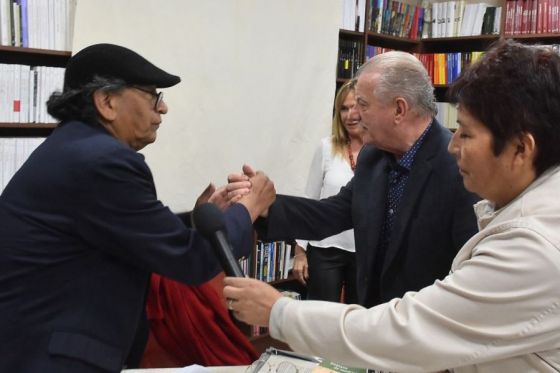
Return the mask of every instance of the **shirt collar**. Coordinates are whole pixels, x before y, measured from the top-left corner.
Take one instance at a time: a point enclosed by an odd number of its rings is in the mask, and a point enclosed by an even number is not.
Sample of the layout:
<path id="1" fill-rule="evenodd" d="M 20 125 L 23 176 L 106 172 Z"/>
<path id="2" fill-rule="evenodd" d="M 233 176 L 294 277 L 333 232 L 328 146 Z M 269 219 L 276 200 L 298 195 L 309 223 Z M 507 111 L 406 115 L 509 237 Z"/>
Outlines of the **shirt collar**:
<path id="1" fill-rule="evenodd" d="M 410 171 L 416 155 L 422 144 L 426 136 L 432 125 L 432 121 L 420 136 L 415 142 L 410 149 L 403 154 L 401 158 L 396 161 L 396 163 L 402 171 L 403 168 L 407 171 Z M 394 160 L 394 155 L 390 157 Z"/>

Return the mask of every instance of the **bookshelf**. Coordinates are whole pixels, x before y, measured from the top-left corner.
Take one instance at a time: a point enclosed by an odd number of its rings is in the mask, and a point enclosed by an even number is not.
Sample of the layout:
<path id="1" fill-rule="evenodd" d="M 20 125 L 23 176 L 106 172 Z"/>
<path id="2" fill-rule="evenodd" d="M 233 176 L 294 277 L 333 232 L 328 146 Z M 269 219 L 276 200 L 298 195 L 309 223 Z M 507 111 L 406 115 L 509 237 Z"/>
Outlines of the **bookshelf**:
<path id="1" fill-rule="evenodd" d="M 73 32 L 73 23 L 76 0 L 54 0 L 50 1 L 34 0 L 0 0 L 1 5 L 0 18 L 0 98 L 5 105 L 0 107 L 0 137 L 46 137 L 55 127 L 55 120 L 47 115 L 44 103 L 52 91 L 62 88 L 63 70 L 71 55 L 70 48 Z"/>
<path id="2" fill-rule="evenodd" d="M 250 277 L 264 281 L 271 285 L 280 291 L 285 291 L 298 293 L 303 300 L 305 297 L 305 287 L 291 275 L 291 268 L 293 261 L 293 245 L 284 241 L 276 242 L 262 242 L 255 239 L 255 243 L 250 258 L 240 259 L 240 264 L 244 272 Z M 249 339 L 257 351 L 261 353 L 271 346 L 279 349 L 290 350 L 289 346 L 270 337 L 266 328 L 261 328 L 250 326 L 241 322 L 237 322 L 238 327 Z"/>
<path id="3" fill-rule="evenodd" d="M 55 120 L 47 114 L 45 102 L 53 91 L 62 89 L 64 68 L 71 56 L 70 48 L 73 26 L 73 19 L 76 0 L 60 0 L 46 1 L 36 0 L 14 1 L 0 0 L 0 103 L 0 149 L 1 164 L 0 181 L 0 193 L 11 178 L 31 153 L 53 130 L 56 126 Z"/>
<path id="4" fill-rule="evenodd" d="M 0 64 L 11 65 L 42 66 L 58 68 L 65 68 L 72 52 L 66 51 L 48 50 L 42 49 L 7 46 L 0 46 Z M 10 122 L 3 119 L 0 123 L 0 137 L 44 137 L 49 135 L 56 126 L 54 123 L 28 121 L 22 122 Z M 13 97 L 21 101 L 21 97 Z"/>
<path id="5" fill-rule="evenodd" d="M 340 69 L 344 62 L 344 48 L 339 47 L 339 57 L 336 84 L 336 89 L 353 76 L 357 67 L 371 56 L 371 50 L 375 47 L 405 51 L 416 54 L 419 58 L 423 55 L 481 52 L 487 50 L 490 45 L 501 38 L 511 38 L 525 44 L 560 44 L 560 19 L 558 2 L 551 2 L 547 0 L 490 0 L 490 4 L 484 4 L 485 10 L 477 16 L 483 17 L 487 8 L 501 8 L 501 10 L 491 12 L 495 17 L 490 26 L 482 27 L 478 30 L 473 26 L 469 35 L 461 31 L 461 26 L 465 19 L 465 10 L 469 4 L 480 4 L 483 0 L 448 1 L 414 0 L 367 0 L 364 4 L 365 26 L 363 31 L 358 31 L 358 21 L 353 30 L 339 29 L 339 46 L 347 44 L 349 40 L 356 42 L 355 52 L 358 63 L 347 64 L 352 68 L 341 74 Z M 430 20 L 433 14 L 432 9 L 442 10 L 441 4 L 446 4 L 445 10 L 453 8 L 454 19 L 458 25 L 442 31 L 438 30 L 435 38 Z M 444 101 L 450 82 L 438 83 L 433 80 L 437 101 Z M 425 10 L 421 13 L 416 22 L 414 8 L 430 8 L 429 12 Z M 407 19 L 411 20 L 406 32 L 395 25 L 406 25 Z M 422 33 L 417 30 L 415 38 L 413 30 L 422 22 Z M 437 19 L 444 23 L 446 17 Z M 352 23 L 340 23 L 342 27 Z M 433 78 L 433 71 L 427 66 Z M 425 17 L 426 23 L 420 20 Z M 403 15 L 399 21 L 399 14 Z M 340 0 L 345 4 L 346 0 Z"/>

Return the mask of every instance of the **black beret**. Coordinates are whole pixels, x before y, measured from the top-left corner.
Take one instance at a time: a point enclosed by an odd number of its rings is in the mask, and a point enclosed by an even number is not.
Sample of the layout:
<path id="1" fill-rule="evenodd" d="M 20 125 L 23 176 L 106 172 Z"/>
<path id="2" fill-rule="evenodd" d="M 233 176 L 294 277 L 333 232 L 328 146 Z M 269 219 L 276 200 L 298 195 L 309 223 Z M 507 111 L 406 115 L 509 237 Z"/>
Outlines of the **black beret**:
<path id="1" fill-rule="evenodd" d="M 64 82 L 64 90 L 74 89 L 78 89 L 91 82 L 96 75 L 107 78 L 116 78 L 124 80 L 127 84 L 136 85 L 152 85 L 158 88 L 166 88 L 180 83 L 180 77 L 168 73 L 159 68 L 135 52 L 124 47 L 112 44 L 102 43 L 104 44 L 96 44 L 86 47 L 70 58 L 66 68 Z"/>

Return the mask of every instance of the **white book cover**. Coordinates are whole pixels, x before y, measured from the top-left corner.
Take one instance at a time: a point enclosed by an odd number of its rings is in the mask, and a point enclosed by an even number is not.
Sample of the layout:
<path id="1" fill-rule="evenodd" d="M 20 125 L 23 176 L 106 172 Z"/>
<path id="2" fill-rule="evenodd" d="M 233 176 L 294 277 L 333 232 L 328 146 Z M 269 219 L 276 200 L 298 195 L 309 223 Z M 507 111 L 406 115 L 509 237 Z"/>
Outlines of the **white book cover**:
<path id="1" fill-rule="evenodd" d="M 30 66 L 26 65 L 21 65 L 20 70 L 20 102 L 21 100 L 20 107 L 20 122 L 25 123 L 29 122 L 29 82 Z"/>
<path id="2" fill-rule="evenodd" d="M 21 47 L 21 22 L 20 7 L 18 3 L 13 2 L 12 5 L 12 13 L 14 25 L 13 26 L 14 37 L 13 38 L 13 46 L 20 47 Z"/>
<path id="3" fill-rule="evenodd" d="M 481 35 L 482 31 L 482 28 L 483 20 L 486 9 L 488 5 L 484 3 L 478 3 L 476 7 L 475 18 L 473 23 L 473 27 L 470 35 L 474 36 L 479 35 Z"/>
<path id="4" fill-rule="evenodd" d="M 56 19 L 55 0 L 48 0 L 48 49 L 57 50 L 56 39 Z"/>
<path id="5" fill-rule="evenodd" d="M 70 51 L 72 50 L 73 37 L 74 31 L 74 24 L 76 4 L 76 0 L 66 0 L 67 21 L 66 36 L 67 37 L 65 50 Z"/>
<path id="6" fill-rule="evenodd" d="M 34 74 L 35 72 L 33 67 L 30 67 L 29 72 L 28 70 L 28 75 L 27 100 L 28 122 L 33 122 L 34 118 L 34 83 L 35 85 L 34 78 Z"/>
<path id="7" fill-rule="evenodd" d="M 285 257 L 284 258 L 284 268 L 283 270 L 284 274 L 284 278 L 288 278 L 289 271 L 292 269 L 293 265 L 293 260 L 291 260 L 292 256 L 291 257 L 292 245 L 286 245 L 286 249 L 284 253 Z"/>
<path id="8" fill-rule="evenodd" d="M 493 25 L 493 29 L 492 33 L 494 34 L 498 34 L 500 33 L 501 21 L 502 7 L 496 7 L 496 8 Z"/>
<path id="9" fill-rule="evenodd" d="M 0 118 L 0 122 L 8 122 L 8 109 L 7 111 L 8 106 L 7 101 L 8 103 L 8 92 L 7 94 L 8 81 L 7 64 L 0 64 L 0 104 Z"/>
<path id="10" fill-rule="evenodd" d="M 352 30 L 353 28 L 352 24 L 353 14 L 353 9 L 354 9 L 352 0 L 341 0 L 342 9 L 342 13 L 341 28 L 347 30 Z"/>
<path id="11" fill-rule="evenodd" d="M 439 37 L 439 27 L 440 21 L 439 8 L 439 3 L 433 3 L 432 6 L 432 18 L 433 22 L 432 33 L 431 38 L 435 38 Z"/>
<path id="12" fill-rule="evenodd" d="M 33 67 L 34 71 L 33 82 L 34 86 L 33 103 L 33 116 L 32 118 L 34 123 L 40 123 L 39 121 L 40 115 L 39 110 L 40 90 L 40 86 L 41 66 L 37 66 Z"/>
<path id="13" fill-rule="evenodd" d="M 15 143 L 15 138 L 4 138 L 4 142 L 3 147 L 1 165 L 2 163 L 2 175 L 3 189 L 4 189 L 12 177 L 15 172 L 15 156 L 16 152 Z"/>
<path id="14" fill-rule="evenodd" d="M 10 0 L 0 0 L 0 44 L 8 46 L 11 45 L 11 25 L 10 4 Z"/>
<path id="15" fill-rule="evenodd" d="M 357 13 L 356 9 L 357 7 L 356 0 L 346 0 L 345 3 L 345 18 L 344 29 L 354 31 L 355 29 L 355 22 Z"/>
<path id="16" fill-rule="evenodd" d="M 465 5 L 465 7 L 463 15 L 463 20 L 461 26 L 460 32 L 460 36 L 470 36 L 472 28 L 473 28 L 474 16 L 473 14 L 476 9 L 476 4 L 472 4 L 470 3 Z"/>
<path id="17" fill-rule="evenodd" d="M 45 82 L 43 94 L 42 109 L 43 123 L 49 123 L 53 122 L 50 116 L 47 112 L 47 106 L 46 104 L 53 90 L 53 76 L 55 68 L 51 67 L 47 67 L 45 71 Z"/>
<path id="18" fill-rule="evenodd" d="M 440 26 L 439 27 L 439 37 L 444 37 L 446 36 L 447 28 L 447 11 L 448 7 L 447 6 L 448 2 L 441 2 L 443 3 L 439 3 Z"/>
<path id="19" fill-rule="evenodd" d="M 0 158 L 0 193 L 2 192 L 4 188 L 3 175 L 2 168 L 3 170 L 3 158 Z M 0 138 L 0 157 L 3 157 L 3 152 L 4 144 L 6 140 L 6 138 Z"/>
<path id="20" fill-rule="evenodd" d="M 38 137 L 36 138 L 30 138 L 30 147 L 27 156 L 27 158 L 36 150 L 38 146 L 42 144 L 45 140 L 46 139 L 42 137 Z"/>
<path id="21" fill-rule="evenodd" d="M 37 84 L 36 107 L 36 123 L 43 123 L 43 106 L 44 106 L 43 102 L 44 92 L 43 94 L 44 88 L 45 81 L 44 83 L 45 70 L 45 66 L 37 66 Z"/>
<path id="22" fill-rule="evenodd" d="M 37 71 L 37 67 L 30 67 L 29 85 L 30 89 L 29 96 L 29 121 L 36 123 L 37 121 L 37 93 L 38 95 L 37 88 L 37 78 L 38 80 Z"/>
<path id="23" fill-rule="evenodd" d="M 358 30 L 361 32 L 364 32 L 366 10 L 365 12 L 366 4 L 366 0 L 358 0 L 358 10 L 359 22 L 359 26 Z"/>
<path id="24" fill-rule="evenodd" d="M 21 71 L 22 65 L 18 65 L 14 64 L 13 67 L 13 75 L 12 79 L 13 89 L 13 94 L 10 106 L 12 110 L 12 122 L 17 123 L 21 123 Z"/>
<path id="25" fill-rule="evenodd" d="M 455 14 L 457 5 L 457 1 L 449 1 L 447 2 L 446 23 L 446 32 L 445 36 L 448 37 L 452 37 L 457 35 L 454 35 L 454 31 L 456 24 Z"/>
<path id="26" fill-rule="evenodd" d="M 31 0 L 31 1 L 28 0 L 27 7 L 28 30 L 28 46 L 31 48 L 36 48 L 36 42 L 35 38 L 34 31 L 36 27 L 35 22 L 36 22 L 35 17 L 35 1 Z"/>
<path id="27" fill-rule="evenodd" d="M 53 67 L 46 67 L 44 77 L 43 94 L 41 103 L 42 119 L 42 123 L 50 123 L 53 121 L 48 113 L 47 114 L 46 105 L 47 101 L 53 89 L 53 81 L 52 77 L 53 73 Z"/>
<path id="28" fill-rule="evenodd" d="M 47 30 L 45 26 L 47 24 L 46 7 L 46 1 L 42 1 L 38 2 L 34 1 L 33 4 L 34 4 L 35 20 L 35 27 L 34 32 L 35 38 L 36 48 L 44 48 L 45 44 L 46 34 Z"/>
<path id="29" fill-rule="evenodd" d="M 453 36 L 460 36 L 461 25 L 462 23 L 465 6 L 465 0 L 461 0 L 456 2 L 457 6 L 455 10 L 455 20 L 454 25 Z"/>
<path id="30" fill-rule="evenodd" d="M 37 33 L 38 37 L 38 48 L 45 49 L 49 49 L 49 9 L 47 0 L 43 0 L 38 2 L 37 15 L 39 20 L 38 25 Z"/>
<path id="31" fill-rule="evenodd" d="M 63 12 L 61 0 L 51 0 L 53 5 L 53 9 L 54 37 L 53 44 L 55 50 L 64 50 L 64 45 L 63 38 L 64 40 L 63 30 L 63 26 L 65 15 Z"/>
<path id="32" fill-rule="evenodd" d="M 31 141 L 27 138 L 25 138 L 21 137 L 23 138 L 18 138 L 16 139 L 16 143 L 15 166 L 16 170 L 20 170 L 19 169 L 27 159 L 27 155 L 25 151 L 26 150 L 25 146 L 25 142 Z"/>
<path id="33" fill-rule="evenodd" d="M 51 87 L 48 93 L 47 100 L 49 99 L 51 95 L 55 92 L 62 92 L 63 88 L 64 72 L 64 68 L 52 68 L 53 70 L 51 76 Z M 53 117 L 47 113 L 48 122 L 51 123 L 56 123 L 58 120 Z M 45 111 L 47 112 L 47 108 L 45 103 Z"/>
<path id="34" fill-rule="evenodd" d="M 3 170 L 4 166 L 3 162 L 4 152 L 4 147 L 6 142 L 8 138 L 0 138 L 0 194 L 3 190 L 5 185 L 4 182 Z"/>
<path id="35" fill-rule="evenodd" d="M 7 64 L 6 67 L 7 67 L 6 71 L 7 79 L 7 122 L 11 123 L 15 122 L 15 116 L 13 108 L 13 105 L 16 94 L 15 85 L 15 65 L 11 64 Z"/>

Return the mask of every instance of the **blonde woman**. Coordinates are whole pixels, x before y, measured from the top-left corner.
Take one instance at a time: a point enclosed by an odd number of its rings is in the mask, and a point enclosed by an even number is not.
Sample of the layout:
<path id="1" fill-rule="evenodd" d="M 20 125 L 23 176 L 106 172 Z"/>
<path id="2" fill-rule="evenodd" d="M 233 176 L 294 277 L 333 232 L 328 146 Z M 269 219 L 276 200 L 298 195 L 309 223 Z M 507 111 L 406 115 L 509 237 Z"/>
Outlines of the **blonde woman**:
<path id="1" fill-rule="evenodd" d="M 360 125 L 360 116 L 356 108 L 356 102 L 354 89 L 355 81 L 351 80 L 343 85 L 339 90 L 335 99 L 335 111 L 332 123 L 332 135 L 322 139 L 320 144 L 315 153 L 311 166 L 305 191 L 306 197 L 317 199 L 325 198 L 337 194 L 342 186 L 352 179 L 358 154 L 362 147 L 363 143 L 362 139 L 363 129 Z M 298 280 L 307 285 L 307 299 L 334 301 L 340 301 L 342 288 L 344 288 L 344 301 L 348 303 L 357 303 L 356 292 L 356 272 L 354 234 L 351 229 L 319 241 L 309 241 L 297 240 L 295 253 L 293 273 Z"/>

